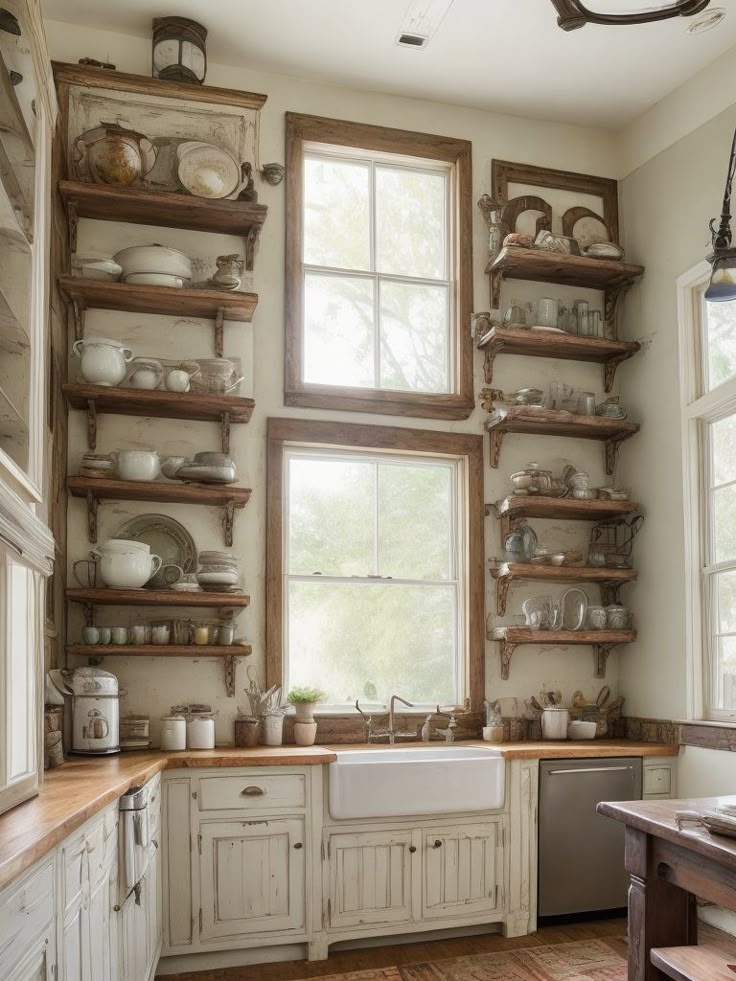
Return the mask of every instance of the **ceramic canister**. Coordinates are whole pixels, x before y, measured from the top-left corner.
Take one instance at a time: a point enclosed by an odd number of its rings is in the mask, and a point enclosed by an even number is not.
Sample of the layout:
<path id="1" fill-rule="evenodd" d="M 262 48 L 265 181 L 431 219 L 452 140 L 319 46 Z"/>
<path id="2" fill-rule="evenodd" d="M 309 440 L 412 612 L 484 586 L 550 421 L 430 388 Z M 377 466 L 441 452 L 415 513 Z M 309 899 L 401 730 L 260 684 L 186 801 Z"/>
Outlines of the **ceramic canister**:
<path id="1" fill-rule="evenodd" d="M 177 751 L 186 749 L 186 721 L 183 716 L 171 716 L 161 718 L 160 748 L 165 751 Z"/>
<path id="2" fill-rule="evenodd" d="M 187 748 L 192 749 L 212 749 L 215 745 L 215 723 L 212 717 L 204 715 L 194 715 L 186 722 L 186 736 Z"/>

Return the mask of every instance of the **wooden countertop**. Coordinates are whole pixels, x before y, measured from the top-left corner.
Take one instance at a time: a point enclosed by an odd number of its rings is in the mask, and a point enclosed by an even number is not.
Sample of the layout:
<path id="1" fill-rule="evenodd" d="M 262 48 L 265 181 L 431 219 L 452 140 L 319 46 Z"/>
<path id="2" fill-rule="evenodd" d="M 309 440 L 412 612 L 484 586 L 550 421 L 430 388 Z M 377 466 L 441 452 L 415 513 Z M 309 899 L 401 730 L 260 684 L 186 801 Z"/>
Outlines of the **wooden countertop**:
<path id="1" fill-rule="evenodd" d="M 680 831 L 677 827 L 674 813 L 684 810 L 696 811 L 701 814 L 715 810 L 720 804 L 736 804 L 736 797 L 732 796 L 706 798 L 623 802 L 605 802 L 598 805 L 598 811 L 629 826 L 672 842 L 708 858 L 712 858 L 736 871 L 736 841 L 723 836 L 712 835 L 702 827 L 687 825 Z"/>
<path id="2" fill-rule="evenodd" d="M 335 761 L 334 753 L 319 747 L 284 746 L 243 749 L 224 747 L 220 749 L 169 753 L 158 751 L 133 752 L 104 757 L 72 757 L 61 767 L 46 772 L 43 786 L 39 795 L 0 816 L 0 888 L 10 882 L 106 805 L 116 800 L 132 786 L 144 783 L 163 770 L 172 768 L 291 765 L 319 765 Z"/>
<path id="3" fill-rule="evenodd" d="M 386 744 L 351 744 L 323 747 L 259 747 L 248 749 L 225 747 L 208 750 L 167 753 L 156 750 L 128 753 L 106 757 L 72 757 L 62 766 L 46 773 L 42 790 L 38 796 L 0 816 L 0 888 L 7 884 L 90 818 L 133 786 L 142 784 L 163 770 L 180 768 L 297 765 L 321 765 L 335 762 L 335 750 L 391 748 Z M 506 759 L 578 758 L 628 756 L 676 756 L 679 748 L 673 745 L 606 740 L 581 742 L 530 742 L 491 744 L 480 741 L 469 741 L 458 745 L 498 749 Z M 433 742 L 432 749 L 443 744 Z M 425 744 L 411 744 L 414 749 Z"/>

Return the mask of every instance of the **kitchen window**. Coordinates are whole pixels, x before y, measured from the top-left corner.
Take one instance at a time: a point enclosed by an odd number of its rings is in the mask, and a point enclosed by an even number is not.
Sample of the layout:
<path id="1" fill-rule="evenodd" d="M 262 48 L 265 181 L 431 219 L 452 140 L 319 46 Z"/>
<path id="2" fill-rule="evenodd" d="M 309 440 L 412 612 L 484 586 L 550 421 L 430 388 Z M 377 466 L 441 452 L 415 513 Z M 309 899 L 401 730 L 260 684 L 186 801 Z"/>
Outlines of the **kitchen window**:
<path id="1" fill-rule="evenodd" d="M 463 706 L 482 700 L 483 617 L 482 448 L 481 437 L 390 428 L 289 420 L 269 420 L 268 612 L 267 625 L 269 684 L 318 686 L 328 693 L 327 711 L 348 711 L 358 698 L 365 708 L 380 710 L 396 692 L 425 710 L 441 704 Z"/>
<path id="2" fill-rule="evenodd" d="M 467 418 L 473 410 L 472 351 L 469 329 L 472 289 L 470 189 L 470 146 L 469 142 L 287 113 L 287 187 L 286 404 L 427 417 Z"/>
<path id="3" fill-rule="evenodd" d="M 712 303 L 704 299 L 711 269 L 705 262 L 680 280 L 681 374 L 685 490 L 688 608 L 688 643 L 691 667 L 691 717 L 715 721 L 736 722 L 736 302 Z"/>

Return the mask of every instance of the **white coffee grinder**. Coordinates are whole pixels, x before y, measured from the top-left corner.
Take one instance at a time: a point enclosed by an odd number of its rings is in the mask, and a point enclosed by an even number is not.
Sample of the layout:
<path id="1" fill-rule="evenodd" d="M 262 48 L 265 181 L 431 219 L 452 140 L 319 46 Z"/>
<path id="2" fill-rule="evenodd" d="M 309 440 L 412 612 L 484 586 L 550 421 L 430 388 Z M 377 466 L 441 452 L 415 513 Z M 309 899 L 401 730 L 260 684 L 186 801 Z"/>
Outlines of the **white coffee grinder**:
<path id="1" fill-rule="evenodd" d="M 119 690 L 118 679 L 111 673 L 92 667 L 81 667 L 72 673 L 68 689 L 72 695 L 72 754 L 101 755 L 118 753 L 120 749 L 119 740 Z"/>

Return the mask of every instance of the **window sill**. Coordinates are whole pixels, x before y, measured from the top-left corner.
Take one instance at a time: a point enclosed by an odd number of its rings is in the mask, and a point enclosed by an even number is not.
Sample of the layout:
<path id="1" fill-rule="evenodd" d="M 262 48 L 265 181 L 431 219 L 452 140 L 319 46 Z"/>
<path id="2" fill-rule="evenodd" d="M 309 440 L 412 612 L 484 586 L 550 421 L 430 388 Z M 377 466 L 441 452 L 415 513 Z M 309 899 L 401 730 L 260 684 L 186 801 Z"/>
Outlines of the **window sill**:
<path id="1" fill-rule="evenodd" d="M 679 728 L 679 743 L 683 746 L 690 746 L 698 748 L 736 752 L 736 723 L 725 722 L 710 720 L 683 720 L 675 722 Z"/>
<path id="2" fill-rule="evenodd" d="M 474 398 L 456 394 L 446 394 L 438 395 L 354 389 L 335 389 L 325 386 L 314 385 L 285 391 L 284 400 L 286 406 L 319 409 L 328 409 L 421 418 L 461 420 L 469 418 L 475 407 Z"/>

